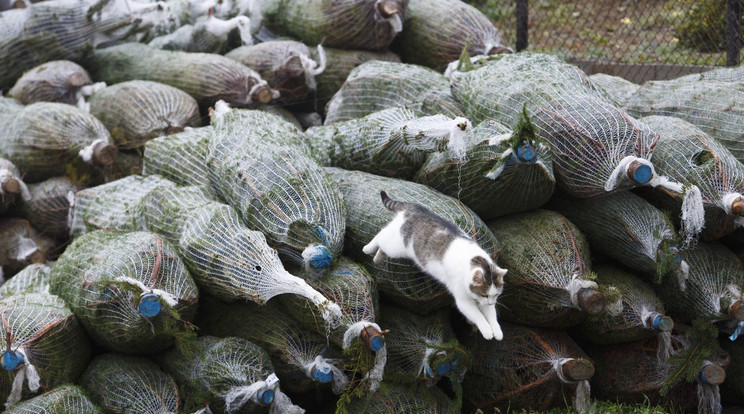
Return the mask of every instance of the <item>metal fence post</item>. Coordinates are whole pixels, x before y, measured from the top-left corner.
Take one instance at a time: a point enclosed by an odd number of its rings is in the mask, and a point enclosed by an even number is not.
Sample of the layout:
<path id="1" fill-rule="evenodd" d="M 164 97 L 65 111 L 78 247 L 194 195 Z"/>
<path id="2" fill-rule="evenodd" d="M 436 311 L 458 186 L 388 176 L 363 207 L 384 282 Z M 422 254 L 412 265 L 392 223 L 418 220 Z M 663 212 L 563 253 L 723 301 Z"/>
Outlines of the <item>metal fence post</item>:
<path id="1" fill-rule="evenodd" d="M 528 45 L 528 0 L 516 0 L 516 51 L 520 51 L 526 49 Z"/>
<path id="2" fill-rule="evenodd" d="M 727 0 L 726 17 L 726 66 L 737 66 L 740 61 L 741 37 L 741 0 Z M 519 6 L 517 6 L 517 10 L 519 10 Z"/>

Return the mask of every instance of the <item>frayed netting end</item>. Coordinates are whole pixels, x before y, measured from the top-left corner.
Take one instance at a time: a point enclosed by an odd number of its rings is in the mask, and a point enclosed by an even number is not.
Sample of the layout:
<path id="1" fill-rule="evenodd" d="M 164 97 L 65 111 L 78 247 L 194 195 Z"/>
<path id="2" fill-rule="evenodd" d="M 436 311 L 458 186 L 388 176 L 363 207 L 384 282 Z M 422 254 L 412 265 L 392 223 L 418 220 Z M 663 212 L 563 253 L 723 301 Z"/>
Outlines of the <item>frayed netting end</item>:
<path id="1" fill-rule="evenodd" d="M 294 405 L 289 397 L 277 388 L 275 391 L 274 401 L 271 405 L 269 412 L 271 414 L 304 414 L 305 410 L 298 406 Z"/>
<path id="2" fill-rule="evenodd" d="M 223 100 L 218 100 L 215 104 L 213 109 L 210 113 L 210 117 L 213 122 L 221 120 L 231 109 L 230 105 Z"/>
<path id="3" fill-rule="evenodd" d="M 578 274 L 573 274 L 571 281 L 564 288 L 569 292 L 571 304 L 575 307 L 579 309 L 581 308 L 579 303 L 578 294 L 580 290 L 585 289 L 597 289 L 598 287 L 597 283 L 593 281 L 587 280 L 582 279 Z"/>
<path id="4" fill-rule="evenodd" d="M 696 186 L 689 186 L 684 189 L 684 196 L 682 206 L 682 215 L 681 213 L 682 228 L 685 235 L 685 244 L 688 245 L 695 241 L 705 225 L 705 213 L 700 189 Z"/>
<path id="5" fill-rule="evenodd" d="M 703 414 L 719 414 L 722 410 L 720 394 L 720 389 L 718 385 L 712 385 L 703 383 L 698 381 L 697 387 L 698 405 L 698 413 Z"/>
<path id="6" fill-rule="evenodd" d="M 333 263 L 333 253 L 326 246 L 318 245 L 311 245 L 302 251 L 302 257 L 306 267 L 311 267 L 316 270 L 321 269 L 327 269 Z"/>
<path id="7" fill-rule="evenodd" d="M 90 144 L 79 151 L 78 154 L 83 161 L 88 164 L 93 164 L 93 158 L 95 149 L 99 144 L 108 142 L 104 139 L 97 139 Z"/>
<path id="8" fill-rule="evenodd" d="M 23 348 L 18 348 L 16 352 L 23 360 L 23 366 L 18 369 L 13 381 L 11 391 L 6 401 L 5 405 L 6 409 L 18 402 L 22 399 L 24 379 L 27 380 L 29 390 L 34 393 L 38 392 L 40 385 L 40 377 L 38 372 L 34 366 L 30 363 L 26 354 Z"/>
<path id="9" fill-rule="evenodd" d="M 335 365 L 338 361 L 325 359 L 322 355 L 317 355 L 315 359 L 305 364 L 304 365 L 306 375 L 310 378 L 321 383 L 326 383 L 331 382 L 331 387 L 334 394 L 338 395 L 342 393 L 348 384 L 349 381 L 344 372 Z"/>

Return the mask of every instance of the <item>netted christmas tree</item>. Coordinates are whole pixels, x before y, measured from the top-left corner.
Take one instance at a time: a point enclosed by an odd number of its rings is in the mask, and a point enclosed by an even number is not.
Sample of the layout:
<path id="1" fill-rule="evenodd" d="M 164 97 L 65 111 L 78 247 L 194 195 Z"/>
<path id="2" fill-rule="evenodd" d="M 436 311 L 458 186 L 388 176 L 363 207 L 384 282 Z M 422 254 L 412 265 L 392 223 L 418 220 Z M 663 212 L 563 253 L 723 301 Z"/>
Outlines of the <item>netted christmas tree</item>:
<path id="1" fill-rule="evenodd" d="M 426 66 L 443 71 L 451 61 L 456 61 L 466 46 L 471 55 L 488 55 L 512 52 L 511 48 L 504 46 L 501 41 L 502 35 L 485 14 L 469 4 L 458 0 L 409 0 L 403 30 L 396 40 L 395 49 L 410 63 Z"/>
<path id="2" fill-rule="evenodd" d="M 739 82 L 744 81 L 744 70 L 740 67 L 719 67 L 714 69 L 709 70 L 699 73 L 694 73 L 689 75 L 681 76 L 674 80 L 678 82 L 703 81 Z"/>
<path id="3" fill-rule="evenodd" d="M 375 112 L 392 107 L 408 107 L 418 116 L 425 116 L 441 114 L 453 118 L 463 115 L 459 105 L 451 93 L 448 80 L 441 74 L 431 69 L 415 65 L 384 61 L 368 61 L 353 69 L 342 86 L 326 106 L 326 124 L 360 118 Z"/>
<path id="4" fill-rule="evenodd" d="M 100 355 L 93 360 L 82 375 L 79 383 L 88 393 L 92 401 L 106 412 L 111 412 L 131 414 L 176 414 L 181 406 L 179 391 L 176 383 L 173 378 L 162 371 L 157 364 L 146 358 L 109 353 Z"/>
<path id="5" fill-rule="evenodd" d="M 408 179 L 424 164 L 429 153 L 441 152 L 448 149 L 459 158 L 463 158 L 465 154 L 465 136 L 472 127 L 467 119 L 460 117 L 452 118 L 442 115 L 417 117 L 413 111 L 404 107 L 396 107 L 379 111 L 361 118 L 310 128 L 305 132 L 314 157 L 323 165 L 338 167 L 350 170 L 359 170 L 386 176 Z"/>
<path id="6" fill-rule="evenodd" d="M 49 293 L 51 278 L 51 269 L 50 265 L 38 263 L 39 264 L 30 264 L 11 278 L 3 283 L 0 287 L 0 297 L 6 298 L 27 293 Z"/>
<path id="7" fill-rule="evenodd" d="M 188 338 L 192 328 L 189 322 L 195 317 L 198 294 L 196 286 L 174 248 L 156 234 L 144 232 L 123 233 L 95 231 L 78 238 L 70 245 L 52 267 L 50 292 L 64 298 L 92 339 L 106 349 L 124 353 L 151 354 L 169 347 L 175 338 L 182 340 Z"/>
<path id="8" fill-rule="evenodd" d="M 13 163 L 6 159 L 0 157 L 0 214 L 3 213 L 17 202 L 24 197 L 28 198 L 30 195 L 27 187 L 22 178 L 20 173 Z M 3 105 L 0 102 L 0 107 Z"/>
<path id="9" fill-rule="evenodd" d="M 91 95 L 97 90 L 106 85 L 99 83 L 94 85 L 87 71 L 76 63 L 66 60 L 53 60 L 42 64 L 27 71 L 18 79 L 13 87 L 8 91 L 8 95 L 23 104 L 29 104 L 43 101 L 65 103 L 85 108 L 85 98 Z"/>
<path id="10" fill-rule="evenodd" d="M 242 302 L 227 304 L 213 298 L 207 298 L 200 307 L 199 324 L 205 334 L 219 336 L 237 336 L 260 346 L 268 352 L 277 375 L 288 391 L 303 392 L 316 389 L 320 385 L 326 384 L 337 394 L 342 393 L 349 381 L 343 370 L 344 362 L 340 357 L 340 351 L 329 345 L 325 337 L 300 325 L 275 301 L 263 306 Z"/>
<path id="11" fill-rule="evenodd" d="M 402 29 L 402 21 L 406 12 L 408 0 L 322 0 L 311 2 L 300 0 L 261 0 L 251 14 L 258 13 L 264 18 L 262 24 L 277 32 L 297 37 L 306 44 L 317 44 L 322 43 L 331 47 L 346 49 L 382 50 L 389 46 L 393 39 Z"/>
<path id="12" fill-rule="evenodd" d="M 195 20 L 194 24 L 184 24 L 171 33 L 152 39 L 147 45 L 151 47 L 164 50 L 174 50 L 186 52 L 223 54 L 229 47 L 230 34 L 235 30 L 239 33 L 242 43 L 251 45 L 251 20 L 245 16 L 236 16 L 227 20 L 212 15 L 208 17 L 204 16 Z M 197 2 L 201 4 L 210 2 Z"/>
<path id="13" fill-rule="evenodd" d="M 726 369 L 730 358 L 718 345 L 714 331 L 703 334 L 694 334 L 689 337 L 679 334 L 672 335 L 672 353 L 669 359 L 665 361 L 657 359 L 657 338 L 609 347 L 592 347 L 591 355 L 596 364 L 596 373 L 592 381 L 593 391 L 597 397 L 623 403 L 648 403 L 665 406 L 669 411 L 692 412 L 712 414 L 721 412 L 719 386 L 727 376 Z"/>
<path id="14" fill-rule="evenodd" d="M 562 194 L 552 198 L 548 207 L 561 213 L 579 228 L 586 237 L 593 251 L 609 257 L 658 284 L 665 275 L 685 277 L 687 266 L 680 252 L 677 241 L 678 237 L 672 224 L 667 216 L 647 201 L 631 192 L 621 192 L 585 199 L 575 198 Z"/>
<path id="15" fill-rule="evenodd" d="M 701 80 L 697 81 L 654 81 L 646 82 L 629 101 L 624 108 L 633 115 L 644 117 L 652 115 L 670 116 L 686 120 L 699 128 L 713 138 L 720 141 L 739 161 L 744 161 L 744 136 L 743 132 L 744 118 L 742 111 L 744 104 L 744 86 L 740 81 L 725 82 L 710 80 Z"/>
<path id="16" fill-rule="evenodd" d="M 481 409 L 487 412 L 497 409 L 501 411 L 510 410 L 524 410 L 546 411 L 551 408 L 564 406 L 569 400 L 578 412 L 589 410 L 590 396 L 590 387 L 589 382 L 595 371 L 593 363 L 576 343 L 563 331 L 549 330 L 502 324 L 505 341 L 486 341 L 479 335 L 468 335 L 465 344 L 473 355 L 473 361 L 463 383 L 465 407 L 472 410 Z"/>
<path id="17" fill-rule="evenodd" d="M 111 133 L 111 137 L 118 148 L 127 149 L 140 148 L 150 139 L 183 131 L 184 127 L 199 127 L 201 122 L 198 105 L 195 99 L 186 93 L 171 86 L 156 82 L 139 80 L 119 83 L 105 88 L 92 95 L 88 102 L 90 106 L 90 113 L 100 120 Z"/>
<path id="18" fill-rule="evenodd" d="M 149 230 L 161 235 L 176 247 L 198 285 L 206 292 L 227 301 L 250 300 L 262 303 L 279 294 L 288 293 L 299 294 L 311 299 L 331 325 L 339 322 L 340 310 L 303 280 L 287 272 L 273 249 L 267 245 L 263 233 L 247 229 L 230 206 L 212 200 L 202 187 L 176 187 L 173 183 L 158 176 L 143 177 L 131 176 L 111 183 L 83 190 L 77 194 L 72 222 L 73 234 L 79 234 L 96 229 L 124 231 Z"/>
<path id="19" fill-rule="evenodd" d="M 74 106 L 59 103 L 41 102 L 25 106 L 12 103 L 12 99 L 0 97 L 0 107 L 3 112 L 0 116 L 0 122 L 5 132 L 5 138 L 0 144 L 0 155 L 9 160 L 18 168 L 27 184 L 66 174 L 67 164 L 71 164 L 77 169 L 85 169 L 87 164 L 103 168 L 113 163 L 117 153 L 106 127 L 92 115 Z"/>
<path id="20" fill-rule="evenodd" d="M 514 132 L 496 121 L 485 121 L 465 133 L 465 157 L 450 149 L 446 151 L 430 154 L 427 160 L 414 177 L 415 181 L 429 186 L 461 201 L 476 212 L 484 220 L 538 208 L 550 199 L 555 187 L 555 177 L 553 173 L 552 155 L 548 146 L 537 139 L 531 124 L 525 119 Z"/>
<path id="21" fill-rule="evenodd" d="M 717 239 L 744 225 L 744 167 L 721 142 L 713 138 L 694 125 L 682 119 L 663 116 L 652 116 L 642 119 L 661 137 L 654 151 L 653 160 L 658 172 L 681 184 L 699 187 L 702 196 L 705 215 L 705 227 L 701 234 L 704 238 Z M 676 214 L 680 212 L 683 201 L 679 195 L 673 192 L 663 191 L 668 200 L 664 205 L 669 207 Z"/>
<path id="22" fill-rule="evenodd" d="M 206 161 L 208 150 L 209 140 L 213 132 L 211 125 L 200 128 L 188 129 L 179 133 L 149 140 L 145 145 L 142 175 L 146 176 L 159 175 L 179 185 L 184 186 L 198 185 L 212 191 Z"/>
<path id="23" fill-rule="evenodd" d="M 64 238 L 68 235 L 69 227 L 68 221 L 70 206 L 70 201 L 82 186 L 65 177 L 56 177 L 48 179 L 37 184 L 32 184 L 28 186 L 29 197 L 21 202 L 18 209 L 22 216 L 28 219 L 35 228 L 42 229 L 45 234 L 54 237 Z"/>
<path id="24" fill-rule="evenodd" d="M 317 84 L 315 96 L 315 109 L 320 112 L 324 112 L 327 103 L 332 97 L 342 86 L 346 80 L 352 69 L 370 60 L 377 60 L 395 62 L 400 63 L 400 58 L 390 51 L 376 52 L 357 50 L 351 50 L 332 48 L 324 48 L 324 52 L 326 56 L 326 66 L 323 73 L 316 75 L 315 78 Z M 320 58 L 319 53 L 314 52 L 313 57 L 317 62 Z"/>
<path id="25" fill-rule="evenodd" d="M 0 63 L 0 89 L 7 90 L 26 71 L 45 62 L 57 59 L 79 60 L 92 49 L 94 28 L 92 23 L 86 18 L 88 1 L 82 0 L 67 0 L 63 1 L 46 2 L 21 9 L 8 10 L 0 15 L 0 50 L 4 50 L 4 57 Z"/>
<path id="26" fill-rule="evenodd" d="M 589 78 L 593 84 L 602 89 L 618 106 L 623 107 L 637 91 L 641 86 L 618 76 L 609 75 L 604 73 L 595 73 L 597 74 L 590 75 Z"/>
<path id="27" fill-rule="evenodd" d="M 129 43 L 102 49 L 98 49 L 92 54 L 88 68 L 94 78 L 112 84 L 136 79 L 154 81 L 175 87 L 189 94 L 201 104 L 209 106 L 220 100 L 239 106 L 270 102 L 275 97 L 275 93 L 257 73 L 249 68 L 223 56 L 212 54 L 160 50 L 136 43 Z"/>
<path id="28" fill-rule="evenodd" d="M 214 134 L 210 141 L 208 161 L 211 183 L 223 200 L 234 207 L 248 227 L 263 232 L 271 246 L 275 247 L 285 259 L 314 273 L 324 273 L 342 252 L 345 226 L 345 211 L 342 196 L 337 185 L 328 175 L 307 153 L 301 133 L 281 118 L 263 111 L 231 110 L 224 112 L 218 110 L 213 118 Z"/>
<path id="29" fill-rule="evenodd" d="M 393 200 L 419 203 L 442 218 L 455 224 L 471 237 L 492 257 L 496 257 L 499 247 L 497 239 L 480 218 L 471 210 L 455 199 L 444 195 L 423 185 L 402 180 L 378 176 L 367 173 L 333 168 L 327 168 L 333 179 L 338 182 L 343 193 L 347 211 L 346 222 L 347 228 L 346 237 L 347 253 L 366 267 L 377 283 L 379 291 L 384 294 L 392 301 L 417 313 L 425 313 L 452 302 L 451 296 L 443 285 L 431 276 L 421 271 L 411 260 L 386 258 L 379 263 L 374 263 L 372 257 L 363 253 L 362 249 L 395 215 L 385 208 L 380 199 L 380 191 L 386 191 Z"/>
<path id="30" fill-rule="evenodd" d="M 209 404 L 210 411 L 219 412 L 259 413 L 267 410 L 263 407 L 270 406 L 270 413 L 282 414 L 305 413 L 302 409 L 292 404 L 288 397 L 281 392 L 280 385 L 268 355 L 261 347 L 244 339 L 236 337 L 219 338 L 211 336 L 204 336 L 197 339 L 195 346 L 185 351 L 173 349 L 165 353 L 160 359 L 160 363 L 164 370 L 173 377 L 180 386 L 185 399 L 184 410 L 190 413 Z"/>
<path id="31" fill-rule="evenodd" d="M 609 97 L 589 80 L 584 72 L 554 56 L 536 53 L 522 53 L 479 59 L 473 68 L 457 68 L 454 61 L 450 73 L 453 94 L 463 106 L 465 114 L 473 122 L 491 119 L 513 127 L 525 116 L 533 123 L 537 136 L 549 144 L 553 153 L 554 168 L 559 186 L 570 195 L 586 198 L 617 190 L 646 185 L 665 188 L 685 196 L 686 211 L 698 212 L 702 209 L 699 190 L 689 189 L 658 174 L 650 160 L 659 136 L 645 124 L 616 107 Z M 702 224 L 696 215 L 692 214 L 684 220 L 686 233 L 691 240 L 700 231 Z"/>
<path id="32" fill-rule="evenodd" d="M 418 386 L 387 384 L 378 391 L 353 396 L 341 403 L 339 409 L 340 413 L 361 413 L 394 414 L 402 413 L 411 414 L 455 414 L 460 412 L 459 406 L 437 387 L 426 387 L 420 384 Z"/>
<path id="33" fill-rule="evenodd" d="M 322 46 L 318 46 L 318 61 L 314 60 L 313 55 L 309 47 L 300 42 L 291 40 L 273 40 L 234 49 L 225 55 L 225 56 L 251 68 L 261 75 L 273 89 L 278 90 L 281 94 L 277 101 L 285 104 L 300 103 L 308 100 L 317 85 L 315 76 L 325 71 L 325 53 Z"/>
<path id="34" fill-rule="evenodd" d="M 7 278 L 15 274 L 30 264 L 35 263 L 45 263 L 53 255 L 53 250 L 56 246 L 55 241 L 48 237 L 41 234 L 31 226 L 28 221 L 18 218 L 4 217 L 0 219 L 0 274 Z"/>
<path id="35" fill-rule="evenodd" d="M 744 267 L 737 256 L 720 243 L 709 243 L 699 242 L 695 247 L 682 252 L 683 259 L 689 264 L 689 272 L 687 277 L 667 278 L 657 292 L 663 301 L 670 314 L 677 320 L 685 321 L 698 318 L 710 321 L 723 321 L 734 320 L 744 327 L 744 297 L 741 292 L 744 285 Z"/>
<path id="36" fill-rule="evenodd" d="M 671 317 L 665 315 L 664 305 L 650 286 L 632 274 L 612 266 L 605 265 L 594 268 L 596 280 L 616 298 L 613 302 L 607 304 L 603 313 L 587 318 L 574 328 L 572 334 L 594 343 L 605 344 L 624 343 L 638 341 L 658 336 L 660 360 L 667 358 L 671 349 L 671 331 L 674 327 L 674 323 Z"/>
<path id="37" fill-rule="evenodd" d="M 382 310 L 382 324 L 391 331 L 385 335 L 388 352 L 388 362 L 385 373 L 385 382 L 408 383 L 423 382 L 431 386 L 444 377 L 448 377 L 456 389 L 465 376 L 472 363 L 468 350 L 456 339 L 448 318 L 450 313 L 445 310 L 439 311 L 423 317 L 392 306 L 385 306 Z"/>
<path id="38" fill-rule="evenodd" d="M 99 229 L 124 232 L 146 229 L 145 219 L 141 205 L 145 197 L 156 188 L 167 187 L 175 187 L 175 184 L 159 176 L 142 177 L 138 176 L 130 176 L 119 180 L 82 190 L 76 193 L 73 203 L 70 225 L 70 233 L 73 237 L 77 237 L 87 232 Z"/>
<path id="39" fill-rule="evenodd" d="M 84 390 L 78 386 L 74 385 L 62 385 L 52 390 L 26 401 L 21 402 L 12 406 L 4 412 L 8 414 L 67 414 L 71 413 L 82 414 L 100 414 L 101 410 L 95 406 L 87 396 Z"/>
<path id="40" fill-rule="evenodd" d="M 385 331 L 380 327 L 378 313 L 379 305 L 375 281 L 365 268 L 346 257 L 341 257 L 336 265 L 326 274 L 310 283 L 324 295 L 340 306 L 342 316 L 340 325 L 334 328 L 324 321 L 316 308 L 310 305 L 306 299 L 288 295 L 280 297 L 281 303 L 287 313 L 300 322 L 303 327 L 327 336 L 332 343 L 343 348 L 345 353 L 354 362 L 346 364 L 351 368 L 364 373 L 374 388 L 382 378 L 387 359 L 387 350 L 383 335 Z"/>
<path id="41" fill-rule="evenodd" d="M 41 390 L 48 390 L 60 385 L 75 381 L 85 369 L 90 357 L 90 346 L 86 335 L 77 318 L 59 297 L 45 293 L 27 293 L 0 299 L 0 318 L 2 322 L 2 335 L 0 335 L 0 346 L 4 351 L 2 357 L 2 370 L 0 370 L 0 400 L 5 401 L 5 409 L 22 400 L 23 395 L 28 396 Z"/>
<path id="42" fill-rule="evenodd" d="M 564 327 L 578 323 L 583 314 L 595 315 L 600 313 L 605 305 L 605 295 L 601 293 L 592 273 L 589 252 L 589 246 L 584 236 L 574 224 L 560 214 L 546 210 L 537 210 L 532 212 L 518 214 L 490 222 L 489 227 L 500 242 L 499 264 L 509 270 L 504 279 L 504 290 L 499 299 L 499 317 L 512 322 L 534 326 L 551 327 Z"/>

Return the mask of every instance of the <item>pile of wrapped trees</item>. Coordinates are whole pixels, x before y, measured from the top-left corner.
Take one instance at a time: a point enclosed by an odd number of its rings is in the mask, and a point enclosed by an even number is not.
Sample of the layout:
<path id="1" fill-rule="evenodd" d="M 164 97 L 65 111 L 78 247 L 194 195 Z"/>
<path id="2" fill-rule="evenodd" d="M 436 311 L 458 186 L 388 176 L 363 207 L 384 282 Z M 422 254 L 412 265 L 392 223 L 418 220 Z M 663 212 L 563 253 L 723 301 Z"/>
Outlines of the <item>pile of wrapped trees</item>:
<path id="1" fill-rule="evenodd" d="M 0 398 L 8 413 L 464 413 L 565 408 L 591 412 L 597 398 L 629 404 L 647 401 L 681 412 L 719 413 L 720 407 L 744 404 L 744 355 L 736 340 L 744 331 L 744 91 L 742 70 L 730 70 L 638 85 L 606 75 L 589 75 L 553 55 L 512 51 L 497 28 L 478 10 L 458 0 L 161 0 L 51 0 L 0 2 L 0 28 L 0 218 Z M 393 217 L 380 200 L 382 190 L 398 201 L 418 203 L 461 230 L 507 272 L 496 307 L 504 338 L 487 340 L 460 312 L 447 288 L 408 259 L 368 256 L 362 249 Z"/>

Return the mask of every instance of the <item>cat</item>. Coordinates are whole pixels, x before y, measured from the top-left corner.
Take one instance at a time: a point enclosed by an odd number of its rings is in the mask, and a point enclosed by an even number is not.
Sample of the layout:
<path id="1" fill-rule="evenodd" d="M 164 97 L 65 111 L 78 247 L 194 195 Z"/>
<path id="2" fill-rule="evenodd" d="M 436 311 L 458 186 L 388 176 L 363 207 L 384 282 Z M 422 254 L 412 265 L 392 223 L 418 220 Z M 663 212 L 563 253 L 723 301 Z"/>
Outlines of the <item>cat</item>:
<path id="1" fill-rule="evenodd" d="M 381 191 L 382 202 L 385 208 L 397 214 L 363 249 L 364 254 L 374 255 L 374 262 L 379 263 L 387 257 L 411 259 L 424 271 L 445 285 L 449 292 L 453 295 L 458 309 L 471 323 L 475 324 L 485 339 L 503 340 L 503 334 L 497 319 L 496 302 L 503 289 L 504 279 L 507 270 L 500 268 L 482 248 L 460 228 L 438 216 L 420 204 L 401 202 L 390 199 L 385 191 Z"/>

